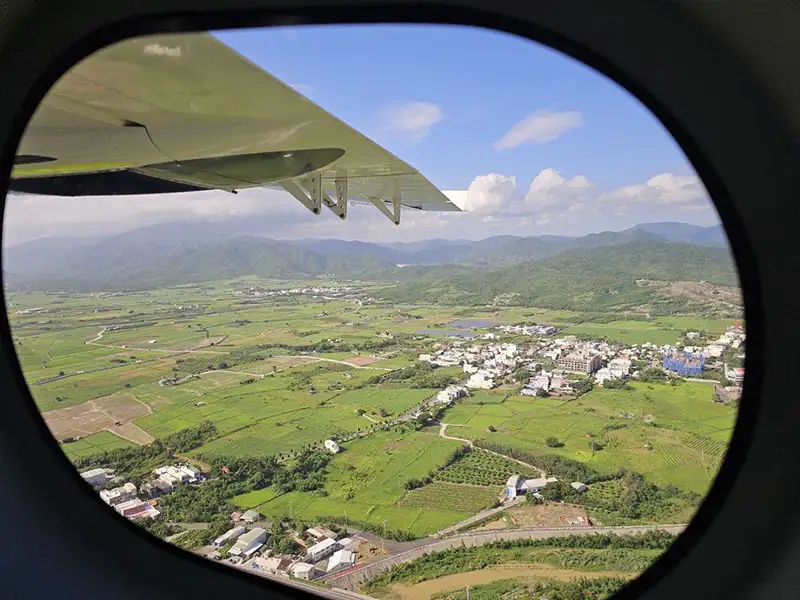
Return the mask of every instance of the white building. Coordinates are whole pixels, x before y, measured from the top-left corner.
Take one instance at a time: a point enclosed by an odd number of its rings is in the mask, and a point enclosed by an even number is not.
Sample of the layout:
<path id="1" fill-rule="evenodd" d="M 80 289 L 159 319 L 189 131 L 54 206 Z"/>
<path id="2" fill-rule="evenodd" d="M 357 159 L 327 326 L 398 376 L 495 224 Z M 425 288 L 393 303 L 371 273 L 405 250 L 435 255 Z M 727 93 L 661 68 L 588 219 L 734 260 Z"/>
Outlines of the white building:
<path id="1" fill-rule="evenodd" d="M 243 513 L 241 517 L 241 520 L 248 524 L 251 524 L 259 520 L 260 516 L 257 510 L 250 509 Z"/>
<path id="2" fill-rule="evenodd" d="M 339 544 L 334 539 L 327 538 L 310 547 L 307 551 L 306 558 L 313 562 L 317 562 L 332 554 L 339 549 Z"/>
<path id="3" fill-rule="evenodd" d="M 241 556 L 248 558 L 259 549 L 263 545 L 267 538 L 268 534 L 266 530 L 262 528 L 255 528 L 240 536 L 232 548 L 228 550 L 228 554 L 235 556 Z"/>
<path id="4" fill-rule="evenodd" d="M 97 468 L 81 473 L 81 477 L 89 484 L 96 487 L 104 485 L 113 480 L 113 479 L 105 469 Z"/>
<path id="5" fill-rule="evenodd" d="M 213 545 L 216 547 L 221 547 L 235 540 L 239 537 L 246 532 L 246 528 L 242 526 L 238 526 L 231 529 L 224 533 L 213 541 Z"/>
<path id="6" fill-rule="evenodd" d="M 470 376 L 465 385 L 469 388 L 474 389 L 490 389 L 494 387 L 494 379 L 485 372 L 484 371 L 480 371 Z"/>
<path id="7" fill-rule="evenodd" d="M 100 495 L 101 499 L 109 505 L 114 506 L 130 500 L 136 497 L 137 490 L 135 485 L 129 482 L 120 487 L 108 490 L 101 490 Z"/>
<path id="8" fill-rule="evenodd" d="M 290 574 L 298 579 L 309 580 L 313 579 L 317 573 L 314 565 L 303 562 L 298 562 L 290 567 Z"/>
<path id="9" fill-rule="evenodd" d="M 329 439 L 324 442 L 325 449 L 334 454 L 340 452 L 340 447 L 336 441 Z"/>
<path id="10" fill-rule="evenodd" d="M 588 490 L 588 486 L 587 486 L 581 482 L 573 482 L 569 485 L 577 492 L 582 493 Z"/>
<path id="11" fill-rule="evenodd" d="M 623 358 L 616 358 L 611 360 L 608 364 L 608 368 L 614 377 L 621 378 L 629 374 L 632 364 L 630 360 Z"/>
<path id="12" fill-rule="evenodd" d="M 539 492 L 543 489 L 550 483 L 558 482 L 556 478 L 539 478 L 524 480 L 518 475 L 512 475 L 508 480 L 506 486 L 506 495 L 510 498 L 515 498 L 520 495 L 529 494 L 527 493 L 535 494 Z"/>
<path id="13" fill-rule="evenodd" d="M 349 550 L 342 549 L 335 552 L 328 561 L 327 570 L 326 568 L 327 573 L 331 573 L 351 567 L 355 564 L 355 554 Z"/>

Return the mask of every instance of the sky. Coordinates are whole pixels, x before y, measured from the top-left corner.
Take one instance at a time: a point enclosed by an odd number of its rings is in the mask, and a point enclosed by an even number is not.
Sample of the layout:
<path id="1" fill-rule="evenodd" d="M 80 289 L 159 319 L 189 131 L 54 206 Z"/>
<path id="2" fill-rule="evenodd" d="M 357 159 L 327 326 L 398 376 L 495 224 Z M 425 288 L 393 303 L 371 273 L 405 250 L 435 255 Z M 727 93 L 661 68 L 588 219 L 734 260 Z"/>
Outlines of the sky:
<path id="1" fill-rule="evenodd" d="M 409 241 L 434 237 L 479 239 L 494 235 L 577 235 L 606 230 L 619 230 L 644 222 L 677 221 L 707 226 L 720 222 L 703 186 L 677 144 L 650 112 L 617 84 L 571 58 L 525 39 L 483 29 L 435 25 L 351 25 L 278 28 L 214 32 L 223 42 L 419 170 L 465 211 L 460 213 L 405 213 L 398 228 L 372 206 L 351 206 L 346 222 L 325 211 L 316 217 L 284 192 L 263 189 L 243 190 L 238 196 L 220 192 L 154 196 L 62 199 L 31 196 L 10 196 L 4 220 L 4 243 L 8 245 L 39 237 L 109 234 L 163 221 L 244 219 L 254 215 L 274 214 L 274 223 L 263 233 L 277 238 L 332 237 L 370 241 Z"/>

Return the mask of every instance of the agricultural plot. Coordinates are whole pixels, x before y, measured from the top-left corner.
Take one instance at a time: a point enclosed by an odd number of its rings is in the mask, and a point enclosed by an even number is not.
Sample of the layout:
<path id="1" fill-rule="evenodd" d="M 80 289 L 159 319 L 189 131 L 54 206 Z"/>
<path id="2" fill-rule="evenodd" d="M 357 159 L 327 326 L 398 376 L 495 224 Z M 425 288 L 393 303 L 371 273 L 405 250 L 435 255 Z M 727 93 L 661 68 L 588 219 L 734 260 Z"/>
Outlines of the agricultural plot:
<path id="1" fill-rule="evenodd" d="M 101 431 L 76 441 L 62 444 L 61 448 L 70 460 L 76 460 L 88 456 L 120 448 L 133 447 L 132 443 L 109 432 Z"/>
<path id="2" fill-rule="evenodd" d="M 149 414 L 150 410 L 148 406 L 140 402 L 131 393 L 121 393 L 88 401 L 79 405 L 54 410 L 47 412 L 42 415 L 52 434 L 58 440 L 63 440 L 67 438 L 84 437 L 115 427 L 117 423 L 126 423 L 140 416 Z"/>
<path id="3" fill-rule="evenodd" d="M 433 483 L 410 491 L 398 502 L 396 506 L 416 508 L 427 510 L 436 510 L 444 508 L 455 511 L 473 514 L 492 507 L 497 501 L 500 495 L 498 490 L 475 486 L 459 485 L 448 483 Z"/>
<path id="4" fill-rule="evenodd" d="M 535 478 L 539 475 L 516 462 L 494 454 L 475 448 L 460 459 L 437 474 L 436 479 L 440 481 L 461 484 L 470 484 L 484 486 L 503 486 L 511 475 L 518 474 L 528 477 Z"/>
<path id="5" fill-rule="evenodd" d="M 632 383 L 633 390 L 614 390 L 596 389 L 573 402 L 549 398 L 511 397 L 498 406 L 457 405 L 446 413 L 443 420 L 466 425 L 457 429 L 459 437 L 488 440 L 540 454 L 554 454 L 585 462 L 602 473 L 611 473 L 624 466 L 643 474 L 654 483 L 671 484 L 704 494 L 716 473 L 731 434 L 736 415 L 735 409 L 712 402 L 712 387 L 702 383 L 685 382 L 677 386 L 654 384 Z M 499 414 L 490 419 L 485 410 L 503 408 L 512 412 L 513 419 Z M 545 440 L 553 436 L 563 445 L 556 448 L 548 447 Z M 592 452 L 589 441 L 599 442 L 605 449 Z M 487 431 L 488 423 L 497 429 L 496 433 Z"/>
<path id="6" fill-rule="evenodd" d="M 311 521 L 318 516 L 343 517 L 345 510 L 349 519 L 381 524 L 385 519 L 387 530 L 407 530 L 419 535 L 426 535 L 466 518 L 470 513 L 450 509 L 443 505 L 430 509 L 400 505 L 399 501 L 406 495 L 405 482 L 412 478 L 422 478 L 442 464 L 460 444 L 431 434 L 411 431 L 404 433 L 392 431 L 377 433 L 369 437 L 351 442 L 331 461 L 324 494 L 292 492 L 258 504 L 258 510 L 263 514 L 271 517 L 293 514 L 298 518 Z M 243 508 L 246 497 L 237 497 L 233 501 Z"/>
<path id="7" fill-rule="evenodd" d="M 633 321 L 615 321 L 607 324 L 593 323 L 584 323 L 564 329 L 561 333 L 565 335 L 587 335 L 596 338 L 603 338 L 627 344 L 640 344 L 648 342 L 659 345 L 674 344 L 678 341 L 681 331 L 674 329 L 663 329 L 649 322 Z"/>

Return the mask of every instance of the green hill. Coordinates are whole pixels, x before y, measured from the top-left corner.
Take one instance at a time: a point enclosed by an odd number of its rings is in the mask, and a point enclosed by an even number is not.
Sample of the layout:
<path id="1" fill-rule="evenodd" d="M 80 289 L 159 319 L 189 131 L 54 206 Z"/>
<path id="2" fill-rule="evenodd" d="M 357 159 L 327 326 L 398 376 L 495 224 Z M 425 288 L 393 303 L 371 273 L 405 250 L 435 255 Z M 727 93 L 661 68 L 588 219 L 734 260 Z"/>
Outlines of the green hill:
<path id="1" fill-rule="evenodd" d="M 666 314 L 692 308 L 690 299 L 660 297 L 655 289 L 642 284 L 638 280 L 673 281 L 702 281 L 727 286 L 738 286 L 735 267 L 726 249 L 648 240 L 615 245 L 565 251 L 557 256 L 501 268 L 482 270 L 446 278 L 423 276 L 418 280 L 385 291 L 384 295 L 395 301 L 430 302 L 467 305 L 502 303 L 584 311 L 589 310 L 643 309 Z"/>

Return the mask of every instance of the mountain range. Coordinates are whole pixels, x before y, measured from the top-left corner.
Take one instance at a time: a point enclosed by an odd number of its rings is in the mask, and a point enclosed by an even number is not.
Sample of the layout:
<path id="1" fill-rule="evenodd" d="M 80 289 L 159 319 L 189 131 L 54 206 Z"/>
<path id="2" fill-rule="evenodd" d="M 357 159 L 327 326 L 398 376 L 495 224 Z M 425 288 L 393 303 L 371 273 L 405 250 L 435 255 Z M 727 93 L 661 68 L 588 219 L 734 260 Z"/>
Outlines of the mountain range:
<path id="1" fill-rule="evenodd" d="M 478 240 L 433 239 L 416 242 L 383 244 L 333 239 L 276 240 L 258 236 L 255 226 L 245 229 L 210 222 L 170 222 L 139 228 L 121 234 L 91 238 L 44 238 L 6 247 L 3 252 L 3 269 L 8 283 L 91 289 L 130 287 L 154 287 L 250 275 L 288 278 L 333 274 L 337 276 L 402 280 L 433 276 L 441 277 L 535 262 L 580 251 L 640 243 L 689 247 L 702 254 L 727 254 L 725 235 L 720 226 L 702 227 L 680 223 L 650 223 L 617 232 L 610 231 L 579 237 L 553 236 L 548 235 L 528 237 L 504 235 Z M 591 253 L 574 255 L 576 261 L 592 257 Z"/>

